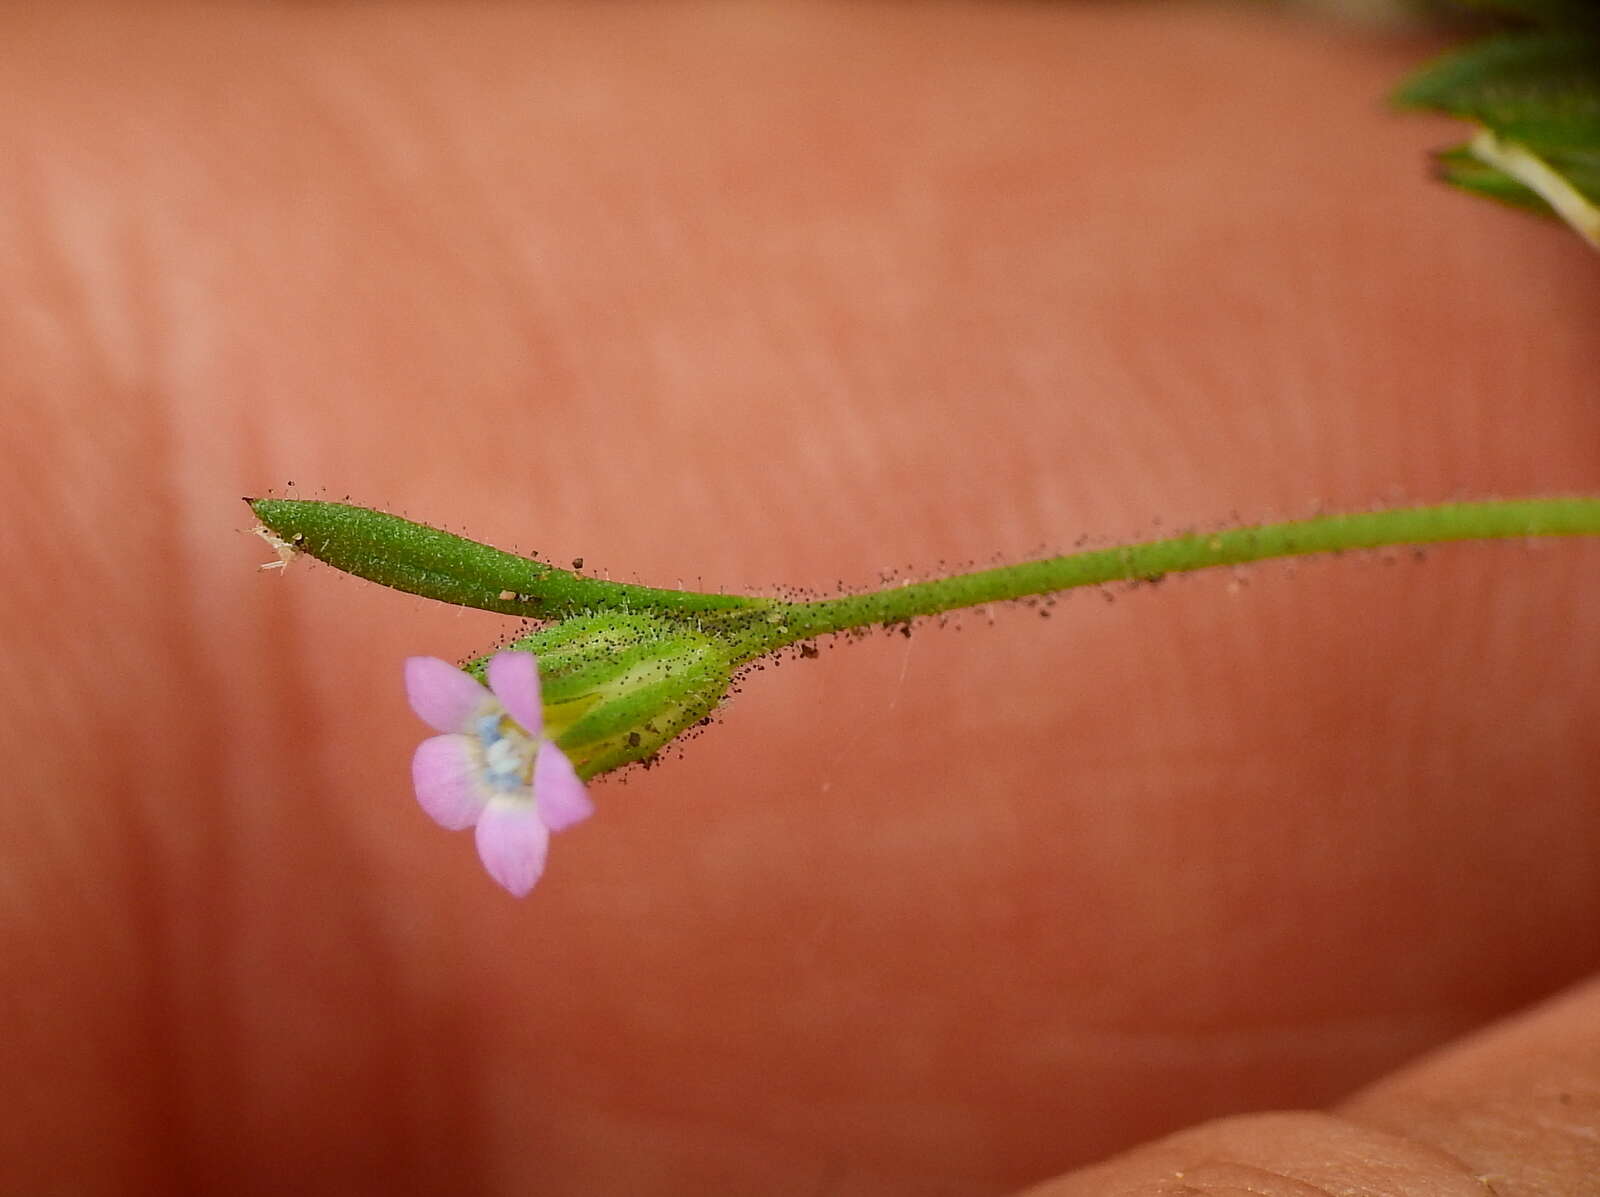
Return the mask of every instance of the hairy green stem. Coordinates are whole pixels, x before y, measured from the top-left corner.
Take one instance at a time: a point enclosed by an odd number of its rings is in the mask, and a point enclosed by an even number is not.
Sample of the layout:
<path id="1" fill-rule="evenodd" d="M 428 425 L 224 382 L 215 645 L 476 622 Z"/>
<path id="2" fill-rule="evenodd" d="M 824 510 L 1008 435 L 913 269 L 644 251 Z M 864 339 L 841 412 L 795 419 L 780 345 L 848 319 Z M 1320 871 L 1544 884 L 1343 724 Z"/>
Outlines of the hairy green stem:
<path id="1" fill-rule="evenodd" d="M 453 603 L 532 618 L 558 619 L 595 611 L 645 611 L 693 623 L 696 628 L 723 639 L 737 665 L 801 640 L 878 625 L 894 624 L 953 610 L 1118 581 L 1156 581 L 1164 574 L 1330 552 L 1464 540 L 1600 534 L 1600 496 L 1467 502 L 1339 515 L 1205 532 L 1054 557 L 833 599 L 796 602 L 634 586 L 588 578 L 380 512 L 317 500 L 249 500 L 275 544 L 311 555 L 347 571 L 405 591 Z"/>
<path id="2" fill-rule="evenodd" d="M 784 606 L 766 618 L 782 618 L 788 642 L 867 626 L 896 623 L 953 610 L 1116 581 L 1155 581 L 1169 573 L 1337 551 L 1464 540 L 1600 534 L 1600 497 L 1474 502 L 1337 515 L 1201 533 L 1066 555 L 839 598 Z"/>

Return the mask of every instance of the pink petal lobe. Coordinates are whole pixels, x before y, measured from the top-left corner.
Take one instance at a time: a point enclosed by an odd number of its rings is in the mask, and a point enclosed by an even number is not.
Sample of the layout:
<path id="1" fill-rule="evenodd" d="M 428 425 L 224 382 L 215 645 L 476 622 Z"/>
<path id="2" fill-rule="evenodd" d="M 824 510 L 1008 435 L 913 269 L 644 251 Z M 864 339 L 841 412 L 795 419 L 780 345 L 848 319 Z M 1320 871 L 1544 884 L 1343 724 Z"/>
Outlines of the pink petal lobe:
<path id="1" fill-rule="evenodd" d="M 412 767 L 413 783 L 419 803 L 434 820 L 447 829 L 458 830 L 471 826 L 477 821 L 488 800 L 479 783 L 482 765 L 476 742 L 468 735 L 448 734 L 425 739 L 415 751 Z"/>
<path id="2" fill-rule="evenodd" d="M 545 741 L 540 745 L 534 768 L 533 793 L 540 818 L 551 831 L 561 831 L 587 818 L 594 813 L 594 806 L 568 757 L 553 742 Z"/>
<path id="3" fill-rule="evenodd" d="M 487 672 L 490 688 L 509 714 L 534 739 L 539 738 L 543 728 L 542 709 L 537 662 L 534 653 L 505 651 L 495 654 L 488 664 Z"/>
<path id="4" fill-rule="evenodd" d="M 498 799 L 491 802 L 477 821 L 476 840 L 481 861 L 493 879 L 515 896 L 522 897 L 528 894 L 543 872 L 549 840 L 549 831 L 539 817 L 532 803 L 518 800 Z"/>
<path id="5" fill-rule="evenodd" d="M 487 691 L 471 676 L 438 657 L 409 657 L 405 663 L 405 685 L 410 706 L 420 718 L 436 730 L 443 732 L 470 732 L 472 718 L 490 697 Z"/>

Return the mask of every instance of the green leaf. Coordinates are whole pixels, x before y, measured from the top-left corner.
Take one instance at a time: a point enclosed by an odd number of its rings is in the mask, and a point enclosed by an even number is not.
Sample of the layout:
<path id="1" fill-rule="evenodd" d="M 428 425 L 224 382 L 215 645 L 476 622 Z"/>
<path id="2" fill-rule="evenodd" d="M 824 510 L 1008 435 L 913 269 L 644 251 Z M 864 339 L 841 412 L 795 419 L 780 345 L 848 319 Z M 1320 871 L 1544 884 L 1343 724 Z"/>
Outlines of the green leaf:
<path id="1" fill-rule="evenodd" d="M 1393 98 L 1402 106 L 1437 110 L 1482 124 L 1504 139 L 1519 142 L 1546 159 L 1554 151 L 1600 153 L 1600 36 L 1571 32 L 1541 32 L 1496 36 L 1444 56 L 1408 79 Z"/>
<path id="2" fill-rule="evenodd" d="M 1573 24 L 1594 23 L 1596 19 L 1594 0 L 1455 0 L 1462 7 L 1516 17 L 1543 24 Z"/>
<path id="3" fill-rule="evenodd" d="M 357 576 L 400 590 L 441 601 L 532 619 L 559 619 L 601 610 L 620 611 L 643 610 L 705 622 L 742 616 L 758 617 L 775 606 L 772 600 L 663 589 L 606 581 L 571 572 L 383 512 L 319 500 L 258 498 L 246 500 L 263 527 L 260 531 L 286 561 L 300 552 Z"/>
<path id="4" fill-rule="evenodd" d="M 1415 74 L 1393 97 L 1398 105 L 1442 111 L 1477 124 L 1480 130 L 1468 144 L 1440 156 L 1441 175 L 1454 186 L 1516 206 L 1559 216 L 1595 248 L 1600 248 L 1600 33 L 1553 30 L 1496 36 L 1447 55 Z"/>
<path id="5" fill-rule="evenodd" d="M 1467 192 L 1547 216 L 1552 214 L 1550 206 L 1538 193 L 1524 183 L 1478 158 L 1466 144 L 1437 152 L 1435 161 L 1442 180 Z M 1552 155 L 1548 160 L 1550 165 L 1570 181 L 1579 190 L 1589 196 L 1600 195 L 1600 159 L 1592 155 Z"/>
<path id="6" fill-rule="evenodd" d="M 1543 215 L 1550 215 L 1550 207 L 1529 187 L 1477 159 L 1465 145 L 1437 152 L 1435 159 L 1439 178 L 1463 191 Z"/>

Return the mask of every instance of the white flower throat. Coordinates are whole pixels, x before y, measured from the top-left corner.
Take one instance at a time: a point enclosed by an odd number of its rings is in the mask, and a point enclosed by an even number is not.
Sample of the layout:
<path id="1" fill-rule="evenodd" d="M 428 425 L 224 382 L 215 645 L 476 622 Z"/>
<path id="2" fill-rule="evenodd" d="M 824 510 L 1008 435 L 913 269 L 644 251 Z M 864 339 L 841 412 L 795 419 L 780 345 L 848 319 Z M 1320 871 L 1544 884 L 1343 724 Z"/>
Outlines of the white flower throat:
<path id="1" fill-rule="evenodd" d="M 539 745 L 497 705 L 479 716 L 474 724 L 479 740 L 484 766 L 483 777 L 492 787 L 503 792 L 526 791 L 531 784 L 533 764 Z"/>

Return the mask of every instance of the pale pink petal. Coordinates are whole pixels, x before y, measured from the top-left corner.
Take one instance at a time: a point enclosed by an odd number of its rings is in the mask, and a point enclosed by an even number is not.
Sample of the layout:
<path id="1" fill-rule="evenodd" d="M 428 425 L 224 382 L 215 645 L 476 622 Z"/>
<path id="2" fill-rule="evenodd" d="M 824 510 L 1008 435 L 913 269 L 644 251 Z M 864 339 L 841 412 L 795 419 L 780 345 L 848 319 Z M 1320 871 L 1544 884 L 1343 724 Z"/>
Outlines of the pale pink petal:
<path id="1" fill-rule="evenodd" d="M 595 810 L 568 757 L 553 742 L 545 741 L 540 745 L 534 768 L 533 793 L 540 818 L 551 831 L 561 831 L 589 817 Z"/>
<path id="2" fill-rule="evenodd" d="M 489 684 L 496 697 L 515 721 L 534 739 L 540 738 L 543 726 L 539 676 L 534 653 L 503 651 L 492 656 L 487 668 Z"/>
<path id="3" fill-rule="evenodd" d="M 444 660 L 432 657 L 411 657 L 405 661 L 405 682 L 408 699 L 413 710 L 425 722 L 440 732 L 470 732 L 473 717 L 490 697 L 487 691 L 472 677 Z"/>
<path id="4" fill-rule="evenodd" d="M 463 829 L 476 823 L 488 799 L 479 781 L 482 765 L 476 741 L 467 735 L 448 734 L 426 739 L 417 747 L 413 760 L 413 781 L 419 803 L 436 822 L 451 830 Z"/>
<path id="5" fill-rule="evenodd" d="M 523 897 L 531 890 L 543 872 L 550 833 L 530 802 L 499 798 L 490 803 L 477 822 L 476 841 L 480 857 L 489 874 L 514 896 Z"/>

